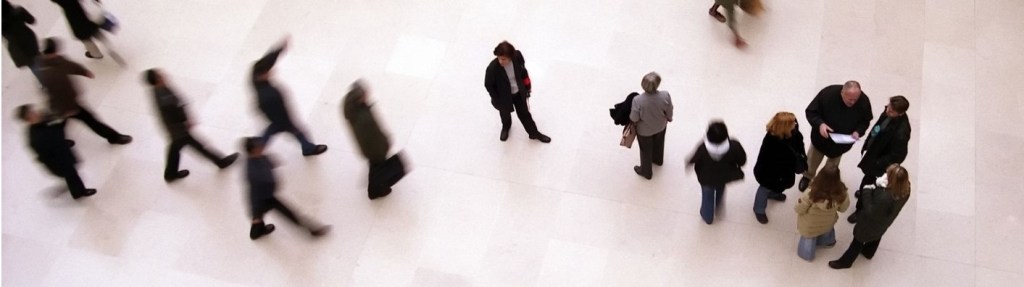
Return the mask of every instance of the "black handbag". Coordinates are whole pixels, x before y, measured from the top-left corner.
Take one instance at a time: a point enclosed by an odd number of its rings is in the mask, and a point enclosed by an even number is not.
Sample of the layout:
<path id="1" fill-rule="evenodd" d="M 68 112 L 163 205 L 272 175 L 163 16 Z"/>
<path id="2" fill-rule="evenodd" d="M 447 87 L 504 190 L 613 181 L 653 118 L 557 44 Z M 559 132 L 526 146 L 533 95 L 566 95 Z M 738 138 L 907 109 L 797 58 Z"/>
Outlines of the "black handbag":
<path id="1" fill-rule="evenodd" d="M 805 154 L 798 152 L 790 145 L 786 144 L 787 148 L 791 151 L 796 159 L 796 163 L 794 172 L 797 174 L 801 174 L 807 171 L 809 167 L 808 166 L 807 158 Z"/>

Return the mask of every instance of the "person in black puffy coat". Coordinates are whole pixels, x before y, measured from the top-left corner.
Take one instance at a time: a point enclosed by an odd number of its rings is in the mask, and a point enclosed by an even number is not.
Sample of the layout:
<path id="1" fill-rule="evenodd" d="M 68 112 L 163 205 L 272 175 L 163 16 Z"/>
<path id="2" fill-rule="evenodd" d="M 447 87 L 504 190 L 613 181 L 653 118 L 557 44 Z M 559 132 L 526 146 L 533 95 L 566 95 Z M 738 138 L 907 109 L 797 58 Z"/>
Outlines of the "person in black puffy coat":
<path id="1" fill-rule="evenodd" d="M 762 143 L 754 168 L 754 174 L 759 186 L 756 192 L 755 200 L 753 208 L 755 216 L 760 223 L 764 224 L 768 222 L 766 214 L 767 199 L 771 199 L 785 202 L 786 196 L 783 191 L 794 186 L 796 174 L 803 172 L 800 162 L 806 162 L 806 156 L 804 152 L 803 136 L 800 132 L 798 124 L 794 114 L 789 112 L 778 112 L 769 122 L 766 127 L 767 131 Z"/>
<path id="2" fill-rule="evenodd" d="M 742 167 L 747 161 L 745 150 L 739 142 L 730 138 L 725 124 L 721 121 L 713 121 L 709 124 L 706 137 L 687 160 L 687 168 L 693 168 L 696 174 L 702 190 L 702 199 L 700 214 L 706 224 L 712 224 L 716 211 L 720 210 L 724 197 L 725 185 L 744 178 Z"/>

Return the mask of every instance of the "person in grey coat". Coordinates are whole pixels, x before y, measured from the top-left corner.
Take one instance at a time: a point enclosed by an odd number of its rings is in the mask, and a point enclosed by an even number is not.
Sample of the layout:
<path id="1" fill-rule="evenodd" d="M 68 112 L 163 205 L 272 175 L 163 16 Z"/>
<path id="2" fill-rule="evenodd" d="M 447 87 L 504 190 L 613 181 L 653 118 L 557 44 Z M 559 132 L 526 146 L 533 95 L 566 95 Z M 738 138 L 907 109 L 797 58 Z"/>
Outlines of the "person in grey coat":
<path id="1" fill-rule="evenodd" d="M 667 130 L 667 123 L 672 121 L 673 107 L 671 97 L 667 91 L 658 91 L 661 79 L 657 73 L 651 72 L 644 76 L 641 83 L 644 93 L 633 98 L 629 118 L 636 126 L 637 135 L 642 163 L 634 168 L 635 173 L 647 179 L 651 179 L 653 175 L 652 163 L 660 166 L 663 164 L 665 135 Z"/>
<path id="2" fill-rule="evenodd" d="M 369 172 L 368 195 L 371 200 L 386 196 L 391 193 L 394 182 L 382 175 L 390 167 L 385 164 L 388 160 L 387 155 L 390 149 L 390 140 L 380 126 L 372 111 L 372 105 L 367 101 L 368 95 L 367 87 L 360 81 L 356 81 L 351 86 L 343 101 L 342 112 L 350 127 L 352 134 L 362 153 L 369 162 Z"/>
<path id="3" fill-rule="evenodd" d="M 873 258 L 877 250 L 881 238 L 897 217 L 910 196 L 910 186 L 909 176 L 905 168 L 897 164 L 891 164 L 884 175 L 878 178 L 875 185 L 864 186 L 858 204 L 862 205 L 858 211 L 859 219 L 853 230 L 853 239 L 850 246 L 838 260 L 830 261 L 829 266 L 834 269 L 843 269 L 851 267 L 858 255 L 862 255 L 869 259 Z"/>

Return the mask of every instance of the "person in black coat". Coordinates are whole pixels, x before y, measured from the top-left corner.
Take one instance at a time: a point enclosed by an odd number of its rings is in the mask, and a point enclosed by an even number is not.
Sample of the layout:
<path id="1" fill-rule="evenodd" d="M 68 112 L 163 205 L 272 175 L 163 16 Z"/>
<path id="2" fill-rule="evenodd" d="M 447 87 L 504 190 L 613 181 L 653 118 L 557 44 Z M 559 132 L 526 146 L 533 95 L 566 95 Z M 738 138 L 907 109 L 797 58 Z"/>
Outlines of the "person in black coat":
<path id="1" fill-rule="evenodd" d="M 849 135 L 857 139 L 864 135 L 873 117 L 870 101 L 862 91 L 859 83 L 855 81 L 849 81 L 842 85 L 833 85 L 823 88 L 806 108 L 806 116 L 811 128 L 810 136 L 812 144 L 808 150 L 808 169 L 804 173 L 798 187 L 801 192 L 805 190 L 810 182 L 814 177 L 823 158 L 827 157 L 826 165 L 838 166 L 842 155 L 852 148 L 853 143 L 843 144 L 837 143 L 832 140 L 830 133 Z"/>
<path id="2" fill-rule="evenodd" d="M 510 112 L 515 111 L 528 134 L 530 139 L 535 139 L 548 144 L 551 138 L 539 132 L 530 112 L 527 100 L 530 96 L 531 86 L 528 73 L 525 67 L 525 60 L 521 52 L 517 50 L 505 40 L 497 45 L 493 52 L 496 58 L 489 63 L 485 73 L 485 87 L 490 96 L 492 106 L 499 111 L 502 123 L 502 127 L 499 140 L 507 141 L 512 122 Z"/>
<path id="3" fill-rule="evenodd" d="M 22 105 L 17 108 L 16 112 L 19 118 L 29 124 L 28 132 L 29 144 L 32 150 L 37 154 L 37 158 L 52 174 L 65 179 L 70 193 L 74 199 L 91 196 L 96 193 L 96 189 L 86 188 L 76 169 L 77 158 L 71 148 L 73 142 L 66 139 L 65 134 L 65 120 L 55 116 L 36 112 L 31 105 Z"/>
<path id="4" fill-rule="evenodd" d="M 861 219 L 853 228 L 853 239 L 850 246 L 839 259 L 828 262 L 829 266 L 834 269 L 843 269 L 851 267 L 858 255 L 862 255 L 866 258 L 872 259 L 876 252 L 881 238 L 896 219 L 909 198 L 911 192 L 908 171 L 898 164 L 891 164 L 882 177 L 877 178 L 876 185 L 870 185 L 864 186 L 858 204 L 861 204 L 860 215 Z"/>
<path id="5" fill-rule="evenodd" d="M 35 23 L 35 19 L 32 14 L 22 7 L 15 7 L 8 0 L 3 0 L 2 7 L 2 36 L 7 42 L 9 54 L 16 67 L 21 68 L 27 66 L 36 78 L 42 83 L 35 60 L 40 54 L 40 49 L 37 37 L 33 31 L 27 25 Z"/>
<path id="6" fill-rule="evenodd" d="M 246 177 L 249 189 L 249 198 L 252 221 L 250 233 L 250 238 L 254 240 L 274 231 L 276 227 L 272 224 L 265 224 L 263 218 L 266 213 L 272 210 L 276 210 L 295 224 L 306 228 L 312 236 L 319 237 L 329 233 L 331 225 L 322 225 L 316 224 L 309 220 L 302 219 L 274 195 L 277 189 L 277 181 L 273 171 L 274 165 L 270 158 L 263 154 L 264 146 L 261 139 L 252 137 L 243 139 L 243 146 L 248 156 L 246 171 Z"/>
<path id="7" fill-rule="evenodd" d="M 87 50 L 85 54 L 87 58 L 101 59 L 103 56 L 93 39 L 101 39 L 100 29 L 99 25 L 89 18 L 79 0 L 50 0 L 62 8 L 70 28 L 76 38 L 83 42 Z M 95 0 L 96 4 L 101 2 L 99 0 Z"/>
<path id="8" fill-rule="evenodd" d="M 222 169 L 231 165 L 237 158 L 239 154 L 235 153 L 225 157 L 216 152 L 208 150 L 204 145 L 193 137 L 190 131 L 193 124 L 188 118 L 188 114 L 184 108 L 185 104 L 181 100 L 166 84 L 164 76 L 156 69 L 150 69 L 144 72 L 145 82 L 152 87 L 155 102 L 165 128 L 171 140 L 168 150 L 166 167 L 164 177 L 167 182 L 171 182 L 189 175 L 189 170 L 179 170 L 180 152 L 186 145 L 193 147 L 209 160 Z"/>
<path id="9" fill-rule="evenodd" d="M 905 97 L 898 95 L 890 98 L 889 103 L 869 133 L 861 152 L 862 158 L 858 166 L 865 175 L 857 188 L 874 183 L 875 179 L 885 174 L 886 168 L 893 164 L 901 164 L 905 159 L 908 153 L 908 146 L 911 135 L 911 127 L 906 112 L 909 108 L 909 102 Z M 848 218 L 849 223 L 855 223 L 858 217 L 856 210 Z M 857 209 L 861 208 L 861 204 L 858 200 Z M 859 191 L 854 194 L 859 197 Z"/>
<path id="10" fill-rule="evenodd" d="M 803 137 L 799 130 L 797 120 L 794 114 L 787 112 L 778 112 L 767 125 L 767 132 L 763 139 L 754 169 L 755 178 L 759 184 L 755 197 L 754 206 L 754 213 L 757 220 L 763 224 L 767 224 L 766 208 L 768 199 L 780 201 L 786 201 L 786 195 L 782 192 L 794 185 L 796 175 L 802 172 L 800 163 L 805 162 L 806 158 L 804 151 Z"/>
<path id="11" fill-rule="evenodd" d="M 270 122 L 270 123 L 261 137 L 265 145 L 276 134 L 280 132 L 288 132 L 294 135 L 301 145 L 302 153 L 305 156 L 319 155 L 327 151 L 327 146 L 313 144 L 295 124 L 290 116 L 289 111 L 282 94 L 270 81 L 271 71 L 281 53 L 288 47 L 288 39 L 286 38 L 279 47 L 269 52 L 256 62 L 253 67 L 251 80 L 257 95 L 258 106 Z"/>
<path id="12" fill-rule="evenodd" d="M 741 168 L 746 162 L 746 154 L 741 144 L 737 141 L 729 137 L 726 125 L 720 121 L 713 121 L 709 125 L 704 143 L 698 146 L 694 153 L 687 159 L 687 168 L 693 167 L 702 188 L 702 200 L 700 212 L 702 218 L 706 224 L 712 224 L 715 213 L 719 209 L 724 198 L 725 184 L 745 178 Z"/>

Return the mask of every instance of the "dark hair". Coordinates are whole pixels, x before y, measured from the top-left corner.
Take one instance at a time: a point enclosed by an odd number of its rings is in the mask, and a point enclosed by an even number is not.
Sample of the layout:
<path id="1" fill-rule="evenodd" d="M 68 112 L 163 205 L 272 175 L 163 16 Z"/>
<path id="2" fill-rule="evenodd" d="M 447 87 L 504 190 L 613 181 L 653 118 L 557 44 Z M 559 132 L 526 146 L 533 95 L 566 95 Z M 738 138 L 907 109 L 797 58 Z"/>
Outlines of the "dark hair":
<path id="1" fill-rule="evenodd" d="M 708 129 L 706 134 L 708 141 L 715 144 L 719 144 L 725 141 L 729 138 L 728 131 L 726 125 L 721 121 L 714 121 L 709 124 Z"/>
<path id="2" fill-rule="evenodd" d="M 19 120 L 26 120 L 26 118 L 28 114 L 32 109 L 32 105 L 30 104 L 26 104 L 24 105 L 18 106 L 16 109 L 16 114 Z"/>
<path id="3" fill-rule="evenodd" d="M 502 42 L 498 44 L 495 48 L 493 52 L 494 56 L 502 56 L 512 58 L 516 50 L 513 45 L 506 41 L 502 41 Z"/>
<path id="4" fill-rule="evenodd" d="M 54 54 L 58 52 L 59 52 L 59 43 L 56 39 L 51 37 L 52 38 L 49 38 L 45 39 L 44 43 L 43 54 Z"/>
<path id="5" fill-rule="evenodd" d="M 247 154 L 252 154 L 255 149 L 262 146 L 263 145 L 261 139 L 257 137 L 245 137 L 247 138 L 243 138 L 243 149 L 245 150 Z"/>
<path id="6" fill-rule="evenodd" d="M 145 82 L 151 86 L 155 86 L 158 82 L 159 78 L 159 75 L 156 69 L 149 69 L 145 71 L 144 72 L 144 78 Z"/>
<path id="7" fill-rule="evenodd" d="M 909 101 L 905 97 L 901 95 L 890 97 L 889 102 L 890 108 L 901 114 L 906 112 L 909 108 Z"/>

